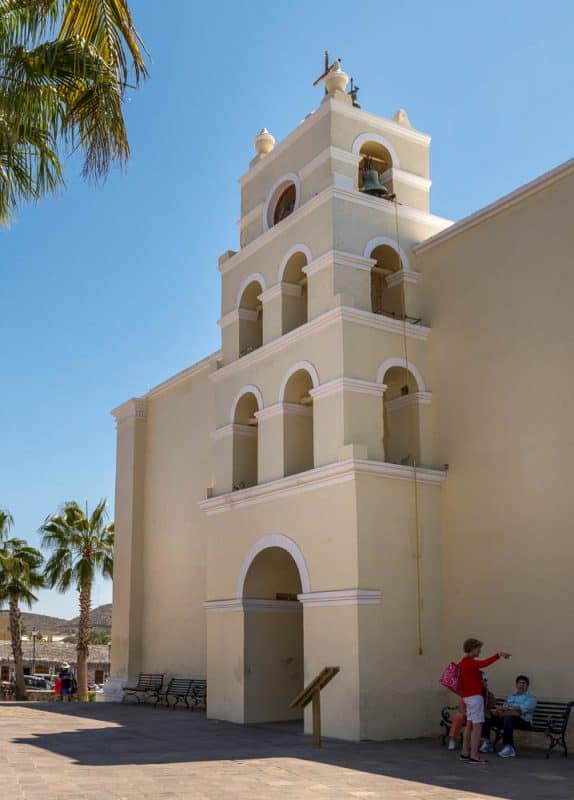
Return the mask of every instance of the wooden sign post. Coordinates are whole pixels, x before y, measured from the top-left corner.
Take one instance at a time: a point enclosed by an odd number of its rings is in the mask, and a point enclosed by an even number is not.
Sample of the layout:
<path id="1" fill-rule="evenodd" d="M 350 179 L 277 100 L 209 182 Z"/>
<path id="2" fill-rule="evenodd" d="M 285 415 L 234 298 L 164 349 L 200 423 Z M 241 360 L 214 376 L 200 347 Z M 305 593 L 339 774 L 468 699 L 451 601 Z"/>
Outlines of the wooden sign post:
<path id="1" fill-rule="evenodd" d="M 325 667 L 294 699 L 290 704 L 291 709 L 306 707 L 311 701 L 312 703 L 313 747 L 321 747 L 321 716 L 320 693 L 323 688 L 331 681 L 340 670 L 338 666 L 333 667 Z"/>

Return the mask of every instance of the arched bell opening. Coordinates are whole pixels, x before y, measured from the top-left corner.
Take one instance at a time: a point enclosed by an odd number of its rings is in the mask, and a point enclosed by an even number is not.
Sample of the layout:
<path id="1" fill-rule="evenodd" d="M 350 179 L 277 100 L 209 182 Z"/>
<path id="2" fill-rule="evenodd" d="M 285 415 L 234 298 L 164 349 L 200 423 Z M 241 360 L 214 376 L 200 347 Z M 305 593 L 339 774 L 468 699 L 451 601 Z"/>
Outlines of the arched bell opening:
<path id="1" fill-rule="evenodd" d="M 393 199 L 392 167 L 393 163 L 391 155 L 388 149 L 378 142 L 365 142 L 360 149 L 360 157 L 358 175 L 358 190 L 368 195 L 389 199 Z"/>
<path id="2" fill-rule="evenodd" d="M 257 399 L 253 393 L 247 392 L 239 400 L 236 405 L 233 428 L 233 467 L 232 476 L 233 490 L 239 490 L 258 484 L 258 422 L 255 414 L 259 409 Z"/>
<path id="3" fill-rule="evenodd" d="M 269 547 L 260 551 L 254 558 L 246 574 L 243 588 L 244 608 L 244 651 L 245 655 L 244 718 L 246 723 L 258 723 L 298 719 L 302 719 L 302 711 L 289 709 L 289 702 L 303 689 L 303 617 L 301 604 L 296 598 L 302 590 L 302 582 L 297 565 L 291 554 L 280 547 Z"/>
<path id="4" fill-rule="evenodd" d="M 384 456 L 386 462 L 410 466 L 420 463 L 420 424 L 418 403 L 411 396 L 419 391 L 416 379 L 410 371 L 401 366 L 393 366 L 387 370 L 383 377 L 383 382 L 387 387 L 383 396 L 383 420 L 384 434 L 383 438 Z"/>
<path id="5" fill-rule="evenodd" d="M 259 297 L 263 290 L 258 281 L 252 281 L 245 289 L 242 293 L 239 305 L 239 357 L 245 355 L 261 346 L 263 339 L 263 310 L 262 303 Z"/>
<path id="6" fill-rule="evenodd" d="M 404 314 L 402 288 L 400 284 L 389 286 L 389 280 L 391 276 L 402 268 L 401 260 L 398 252 L 388 245 L 379 245 L 371 252 L 370 257 L 376 259 L 376 263 L 371 269 L 371 309 L 373 313 L 382 314 L 402 319 Z"/>
<path id="7" fill-rule="evenodd" d="M 284 441 L 284 475 L 288 476 L 314 468 L 313 423 L 313 399 L 309 391 L 313 388 L 313 381 L 310 374 L 304 369 L 300 369 L 290 376 L 285 388 L 283 399 L 284 403 L 284 429 L 283 433 Z"/>
<path id="8" fill-rule="evenodd" d="M 286 263 L 281 283 L 285 284 L 282 294 L 282 333 L 284 334 L 306 323 L 308 319 L 308 302 L 307 277 L 303 271 L 308 262 L 305 253 L 297 252 L 292 255 Z"/>

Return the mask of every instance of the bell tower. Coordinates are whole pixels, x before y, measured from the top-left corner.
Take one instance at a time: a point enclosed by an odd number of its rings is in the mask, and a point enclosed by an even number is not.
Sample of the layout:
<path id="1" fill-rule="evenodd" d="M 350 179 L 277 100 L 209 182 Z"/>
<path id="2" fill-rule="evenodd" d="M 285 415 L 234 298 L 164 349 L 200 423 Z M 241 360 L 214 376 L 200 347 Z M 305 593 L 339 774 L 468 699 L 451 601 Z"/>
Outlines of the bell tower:
<path id="1" fill-rule="evenodd" d="M 303 607 L 305 680 L 328 663 L 340 664 L 341 701 L 325 724 L 332 736 L 381 738 L 391 698 L 368 664 L 402 687 L 401 660 L 426 651 L 422 643 L 425 626 L 439 625 L 439 593 L 427 581 L 439 568 L 438 494 L 445 474 L 436 466 L 432 451 L 432 411 L 427 344 L 431 331 L 423 312 L 424 277 L 417 271 L 412 247 L 451 223 L 430 213 L 429 135 L 414 129 L 402 108 L 390 120 L 370 113 L 359 106 L 358 92 L 338 60 L 328 65 L 315 83 L 325 90 L 318 107 L 279 144 L 265 127 L 254 137 L 255 154 L 241 179 L 240 249 L 220 256 L 222 355 L 212 376 L 216 428 L 212 432 L 213 482 L 208 499 L 199 503 L 208 515 L 215 515 L 210 557 L 226 560 L 226 543 L 235 549 L 242 535 L 250 543 L 257 534 L 281 532 L 309 557 L 310 588 L 297 595 Z M 232 710 L 212 705 L 212 716 L 249 721 L 259 688 L 247 673 Z M 404 686 L 409 702 L 435 704 L 436 688 L 415 658 L 413 669 L 420 686 Z M 403 627 L 396 631 L 390 607 L 379 607 L 382 591 L 398 579 L 402 582 L 393 604 Z M 213 662 L 212 697 L 217 698 L 234 679 Z M 217 639 L 228 606 L 217 605 L 218 613 L 208 615 L 209 638 Z M 421 530 L 433 559 L 430 573 L 420 574 Z M 246 611 L 243 629 L 235 616 L 229 623 L 241 642 L 251 624 Z M 322 635 L 334 625 L 344 632 L 345 648 Z M 392 654 L 381 631 L 391 632 Z M 440 665 L 433 664 L 427 674 L 435 674 Z M 422 591 L 427 590 L 423 614 Z"/>

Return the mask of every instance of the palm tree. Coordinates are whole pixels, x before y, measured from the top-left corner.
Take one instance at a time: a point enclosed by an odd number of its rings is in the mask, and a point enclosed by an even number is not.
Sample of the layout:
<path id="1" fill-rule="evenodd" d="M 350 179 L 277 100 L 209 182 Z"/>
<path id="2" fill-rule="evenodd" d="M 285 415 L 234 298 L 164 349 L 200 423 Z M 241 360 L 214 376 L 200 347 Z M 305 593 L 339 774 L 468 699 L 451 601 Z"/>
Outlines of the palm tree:
<path id="1" fill-rule="evenodd" d="M 84 152 L 83 176 L 98 179 L 107 175 L 113 163 L 125 164 L 129 156 L 129 147 L 122 108 L 127 88 L 136 88 L 148 75 L 142 51 L 146 50 L 137 32 L 126 0 L 0 0 L 0 220 L 7 223 L 20 201 L 36 200 L 63 185 L 60 150 L 63 145 Z"/>
<path id="2" fill-rule="evenodd" d="M 36 549 L 28 545 L 24 540 L 14 538 L 3 541 L 0 547 L 0 603 L 9 602 L 9 622 L 12 648 L 15 666 L 16 700 L 27 700 L 27 695 L 24 678 L 22 645 L 21 640 L 21 625 L 20 602 L 23 601 L 29 608 L 36 599 L 33 589 L 41 588 L 44 584 L 43 576 L 40 571 L 43 560 L 41 553 Z"/>
<path id="3" fill-rule="evenodd" d="M 79 700 L 87 700 L 87 667 L 90 624 L 91 592 L 94 580 L 98 572 L 111 579 L 113 571 L 114 523 L 106 524 L 106 500 L 102 498 L 90 516 L 86 505 L 85 512 L 76 501 L 65 502 L 59 513 L 48 517 L 40 530 L 43 535 L 42 545 L 52 552 L 45 568 L 45 577 L 50 587 L 66 593 L 73 585 L 79 593 L 79 616 L 77 642 L 78 692 Z"/>

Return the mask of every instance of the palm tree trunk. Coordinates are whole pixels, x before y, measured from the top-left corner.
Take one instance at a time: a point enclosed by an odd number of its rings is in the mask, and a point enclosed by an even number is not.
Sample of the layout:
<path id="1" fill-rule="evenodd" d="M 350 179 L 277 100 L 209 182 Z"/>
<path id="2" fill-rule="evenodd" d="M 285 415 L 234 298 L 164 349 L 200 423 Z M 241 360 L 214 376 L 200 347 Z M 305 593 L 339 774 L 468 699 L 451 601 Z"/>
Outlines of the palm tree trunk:
<path id="1" fill-rule="evenodd" d="M 15 665 L 16 700 L 24 701 L 28 700 L 24 678 L 23 657 L 21 637 L 21 621 L 19 605 L 17 596 L 11 594 L 9 602 L 9 623 L 12 649 Z"/>
<path id="2" fill-rule="evenodd" d="M 77 658 L 77 667 L 78 699 L 81 701 L 87 701 L 88 697 L 88 671 L 87 667 L 89 648 L 90 620 L 91 592 L 92 586 L 90 580 L 81 587 L 79 600 L 80 610 L 78 629 Z"/>

